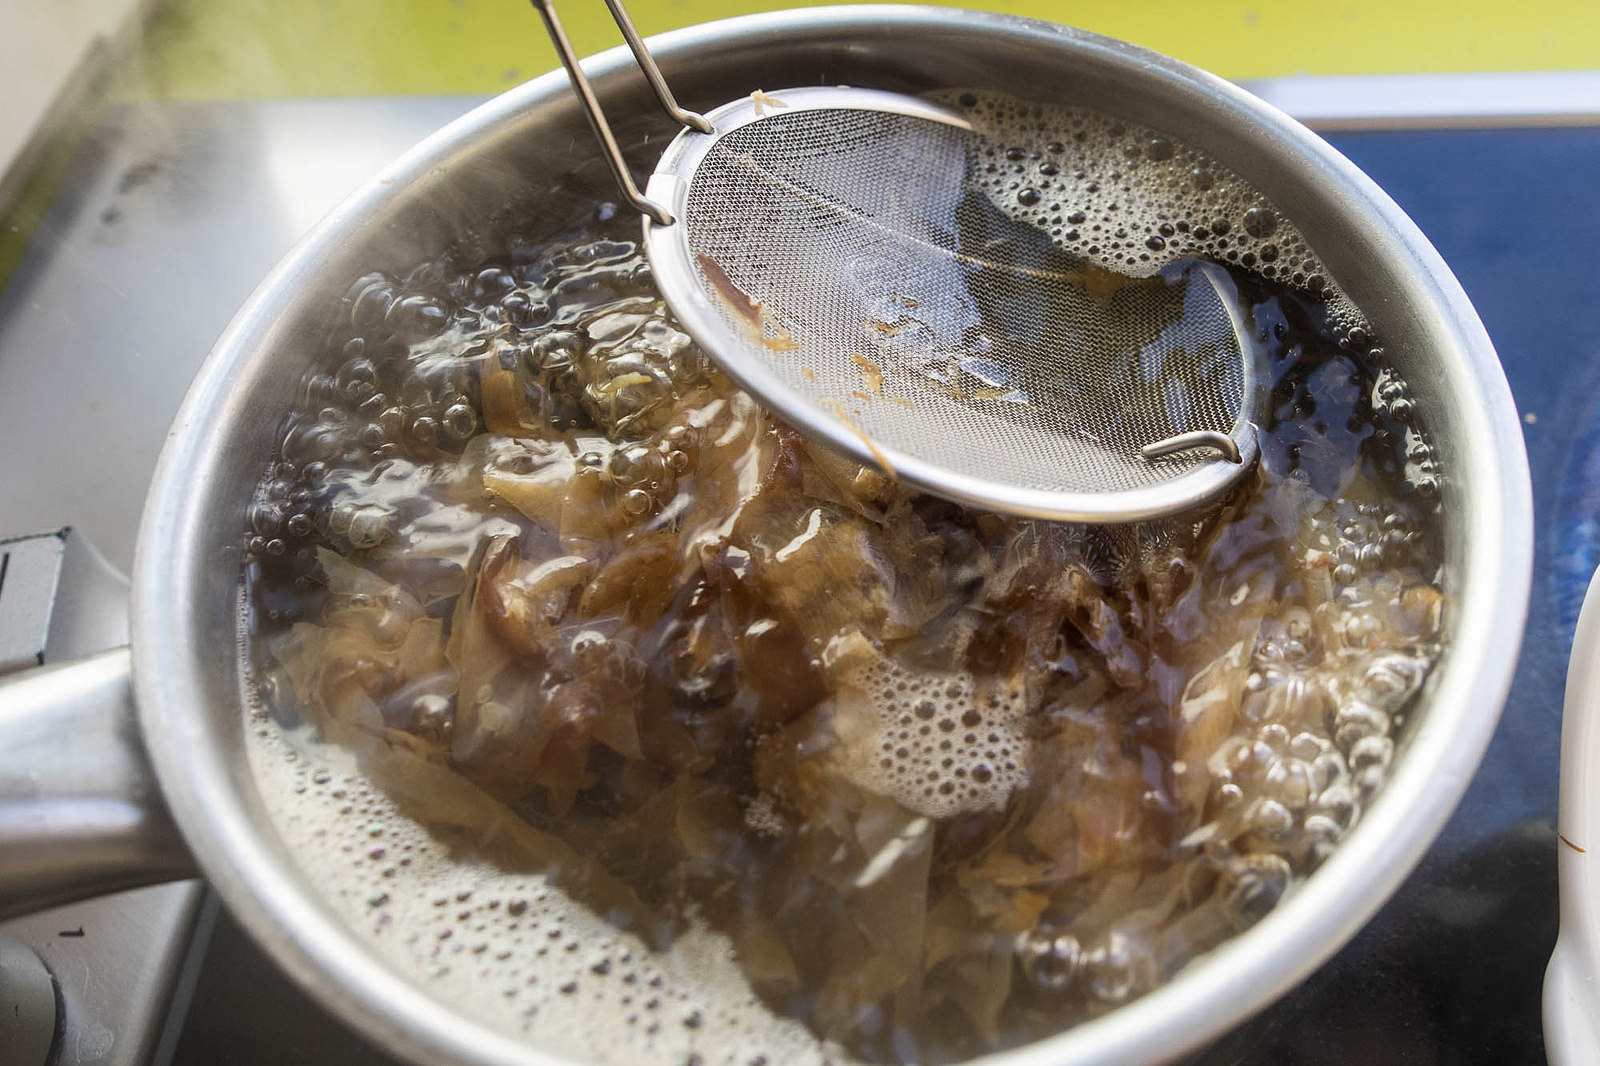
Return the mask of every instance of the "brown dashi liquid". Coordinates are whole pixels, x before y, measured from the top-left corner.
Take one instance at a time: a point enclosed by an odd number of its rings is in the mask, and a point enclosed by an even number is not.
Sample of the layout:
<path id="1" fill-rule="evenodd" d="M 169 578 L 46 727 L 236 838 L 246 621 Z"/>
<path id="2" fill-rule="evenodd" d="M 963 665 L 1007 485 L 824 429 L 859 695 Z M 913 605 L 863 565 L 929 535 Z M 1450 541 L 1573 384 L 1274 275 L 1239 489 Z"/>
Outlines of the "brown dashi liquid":
<path id="1" fill-rule="evenodd" d="M 731 385 L 677 327 L 653 287 L 633 217 L 606 209 L 572 227 L 530 218 L 493 244 L 352 280 L 323 370 L 307 379 L 249 518 L 244 648 L 259 694 L 251 751 L 270 808 L 308 874 L 384 955 L 469 1015 L 584 1060 L 948 1062 L 1041 1038 L 1132 1001 L 1267 913 L 1339 844 L 1383 782 L 1410 706 L 1443 641 L 1436 467 L 1403 381 L 1291 226 L 1223 167 L 1164 136 L 1091 114 L 972 96 L 960 101 L 995 132 L 994 152 L 973 161 L 973 187 L 1099 269 L 1144 277 L 1186 255 L 1226 265 L 1271 381 L 1258 470 L 1238 493 L 1184 519 L 1109 528 L 1051 524 L 973 511 L 914 491 L 800 438 Z"/>

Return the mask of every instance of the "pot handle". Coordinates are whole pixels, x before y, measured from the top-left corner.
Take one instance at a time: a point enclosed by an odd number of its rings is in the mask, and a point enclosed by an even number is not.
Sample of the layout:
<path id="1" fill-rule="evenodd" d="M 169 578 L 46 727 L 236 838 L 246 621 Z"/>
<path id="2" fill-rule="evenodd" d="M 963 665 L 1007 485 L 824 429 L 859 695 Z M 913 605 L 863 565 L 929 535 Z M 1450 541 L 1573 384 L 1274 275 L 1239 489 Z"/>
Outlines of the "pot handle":
<path id="1" fill-rule="evenodd" d="M 27 670 L 0 681 L 0 919 L 122 889 L 196 875 L 196 867 L 166 807 L 142 742 L 132 690 L 130 652 L 125 646 L 64 664 Z"/>

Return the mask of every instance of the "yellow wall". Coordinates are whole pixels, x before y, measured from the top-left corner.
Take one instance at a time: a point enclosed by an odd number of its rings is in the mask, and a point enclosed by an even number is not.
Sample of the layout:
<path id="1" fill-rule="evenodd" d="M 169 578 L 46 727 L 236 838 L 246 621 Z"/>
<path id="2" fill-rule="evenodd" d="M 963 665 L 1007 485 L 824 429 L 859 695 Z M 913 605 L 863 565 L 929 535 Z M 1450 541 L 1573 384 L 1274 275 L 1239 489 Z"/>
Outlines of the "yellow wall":
<path id="1" fill-rule="evenodd" d="M 519 0 L 157 0 L 141 51 L 135 84 L 158 98 L 187 99 L 495 92 L 555 66 L 535 12 Z M 1298 74 L 1600 68 L 1600 0 L 1414 2 L 1407 0 L 1025 0 L 1011 3 L 968 0 L 963 6 L 1003 10 L 1073 24 L 1133 41 L 1235 79 Z M 630 9 L 646 33 L 765 8 L 805 6 L 805 0 L 634 0 Z M 582 53 L 597 51 L 619 42 L 600 0 L 564 0 L 559 9 Z"/>

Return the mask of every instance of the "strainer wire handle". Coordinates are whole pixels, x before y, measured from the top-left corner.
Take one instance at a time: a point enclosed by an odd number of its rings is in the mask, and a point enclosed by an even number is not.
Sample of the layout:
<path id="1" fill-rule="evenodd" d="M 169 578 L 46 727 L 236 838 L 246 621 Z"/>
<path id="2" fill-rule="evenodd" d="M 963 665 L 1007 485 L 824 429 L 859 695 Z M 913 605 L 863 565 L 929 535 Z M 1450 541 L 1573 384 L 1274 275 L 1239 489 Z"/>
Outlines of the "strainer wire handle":
<path id="1" fill-rule="evenodd" d="M 557 51 L 624 199 L 633 207 L 660 225 L 671 225 L 675 219 L 664 207 L 646 197 L 636 184 L 595 95 L 550 0 L 530 0 L 543 19 L 548 34 Z M 703 133 L 712 133 L 712 127 L 704 117 L 679 106 L 620 0 L 606 0 L 607 6 L 662 108 L 680 124 Z"/>
<path id="2" fill-rule="evenodd" d="M 703 115 L 680 107 L 625 8 L 620 0 L 606 0 L 607 7 L 663 109 L 676 121 L 688 128 L 707 134 L 713 133 L 713 127 Z"/>
<path id="3" fill-rule="evenodd" d="M 1237 442 L 1228 434 L 1206 430 L 1181 433 L 1143 446 L 1140 450 L 1141 457 L 1148 461 L 1197 449 L 1208 449 L 1214 451 L 1229 462 L 1236 464 L 1243 462 L 1242 454 Z"/>

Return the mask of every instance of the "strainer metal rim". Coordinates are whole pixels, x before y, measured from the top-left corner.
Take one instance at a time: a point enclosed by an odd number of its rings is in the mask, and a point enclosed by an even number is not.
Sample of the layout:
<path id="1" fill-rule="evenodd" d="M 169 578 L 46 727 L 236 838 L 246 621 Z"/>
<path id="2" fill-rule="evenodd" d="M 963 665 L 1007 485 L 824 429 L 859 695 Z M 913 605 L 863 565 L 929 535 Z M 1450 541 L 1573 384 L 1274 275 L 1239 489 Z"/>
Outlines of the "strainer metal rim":
<path id="1" fill-rule="evenodd" d="M 699 283 L 688 240 L 682 239 L 691 177 L 720 137 L 765 118 L 773 100 L 780 100 L 785 114 L 807 110 L 866 110 L 901 115 L 972 129 L 966 117 L 938 103 L 897 93 L 850 87 L 805 86 L 760 93 L 737 99 L 704 114 L 714 131 L 710 135 L 686 127 L 669 143 L 647 185 L 646 198 L 665 208 L 673 221 L 667 225 L 644 216 L 644 244 L 656 284 L 681 325 L 727 376 L 800 432 L 871 468 L 890 467 L 892 476 L 925 491 L 969 506 L 1046 520 L 1092 523 L 1118 523 L 1165 517 L 1191 510 L 1225 493 L 1251 472 L 1259 454 L 1252 418 L 1255 382 L 1248 340 L 1235 307 L 1227 306 L 1240 339 L 1246 396 L 1230 435 L 1240 452 L 1237 462 L 1220 457 L 1158 484 L 1112 491 L 1052 490 L 984 481 L 904 452 L 885 441 L 867 441 L 856 428 L 799 393 L 758 361 L 723 357 L 742 345 Z"/>

